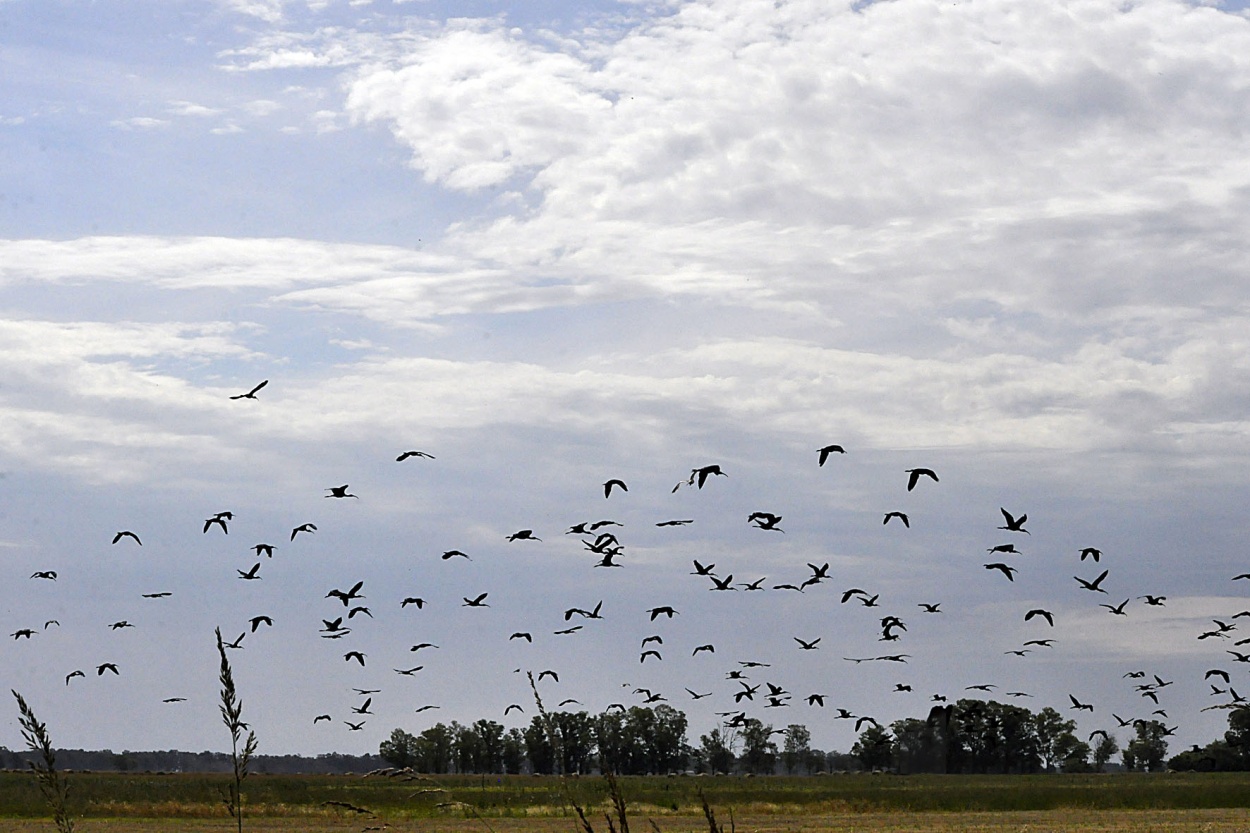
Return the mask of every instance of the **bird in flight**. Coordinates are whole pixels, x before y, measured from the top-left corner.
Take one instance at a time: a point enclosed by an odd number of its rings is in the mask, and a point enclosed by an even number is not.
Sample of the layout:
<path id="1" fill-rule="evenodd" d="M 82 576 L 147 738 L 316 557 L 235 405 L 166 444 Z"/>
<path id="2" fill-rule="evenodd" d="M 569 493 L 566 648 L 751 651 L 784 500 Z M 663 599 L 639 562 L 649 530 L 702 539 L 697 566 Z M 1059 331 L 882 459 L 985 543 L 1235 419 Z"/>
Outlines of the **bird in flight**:
<path id="1" fill-rule="evenodd" d="M 251 628 L 251 632 L 255 633 L 259 626 L 262 624 L 272 627 L 273 622 L 270 616 L 264 615 L 258 615 L 250 619 Z"/>
<path id="2" fill-rule="evenodd" d="M 231 396 L 228 398 L 232 400 L 249 399 L 257 399 L 256 393 L 265 387 L 270 381 L 266 379 L 245 393 Z"/>
<path id="3" fill-rule="evenodd" d="M 416 450 L 410 450 L 402 453 L 396 458 L 396 462 L 402 462 L 413 457 L 435 459 L 434 456 L 422 451 Z"/>
<path id="4" fill-rule="evenodd" d="M 274 547 L 272 544 L 261 543 L 253 546 L 252 548 L 258 558 L 263 555 L 267 557 L 272 558 Z"/>
<path id="5" fill-rule="evenodd" d="M 1106 607 L 1112 614 L 1126 616 L 1124 608 L 1130 600 L 1126 598 L 1123 602 L 1115 606 L 1103 603 L 1100 606 Z"/>
<path id="6" fill-rule="evenodd" d="M 815 650 L 822 638 L 820 637 L 810 641 L 806 641 L 797 637 L 792 637 L 800 646 L 800 650 Z"/>
<path id="7" fill-rule="evenodd" d="M 692 469 L 689 478 L 684 481 L 679 481 L 672 491 L 675 492 L 683 485 L 697 485 L 697 488 L 702 489 L 706 482 L 709 476 L 729 476 L 723 472 L 718 464 L 710 465 Z"/>
<path id="8" fill-rule="evenodd" d="M 1054 627 L 1054 621 L 1053 614 L 1049 611 L 1042 609 L 1031 609 L 1024 615 L 1024 620 L 1028 621 L 1036 617 L 1043 617 L 1051 627 Z"/>
<path id="9" fill-rule="evenodd" d="M 1083 561 L 1088 557 L 1092 557 L 1095 563 L 1099 562 L 1102 553 L 1099 549 L 1092 547 L 1085 547 L 1080 552 L 1080 560 Z"/>
<path id="10" fill-rule="evenodd" d="M 1083 589 L 1104 593 L 1108 592 L 1099 586 L 1103 580 L 1107 577 L 1109 571 L 1105 570 L 1092 581 L 1087 581 L 1076 576 L 1073 577 Z"/>
<path id="11" fill-rule="evenodd" d="M 311 534 L 316 532 L 317 528 L 315 524 L 311 523 L 304 523 L 292 529 L 290 540 L 293 541 L 298 533 L 306 533 Z"/>
<path id="12" fill-rule="evenodd" d="M 260 562 L 256 562 L 248 571 L 236 570 L 240 579 L 247 580 L 260 580 L 261 578 L 258 574 L 261 564 Z"/>
<path id="13" fill-rule="evenodd" d="M 415 597 L 407 597 L 401 601 L 401 609 L 411 604 L 416 605 L 418 609 L 422 609 L 426 603 L 423 598 Z"/>
<path id="14" fill-rule="evenodd" d="M 490 606 L 483 601 L 489 593 L 483 592 L 471 600 L 467 597 L 462 597 L 463 601 L 463 606 L 478 607 L 486 607 Z"/>
<path id="15" fill-rule="evenodd" d="M 506 540 L 510 541 L 523 540 L 530 540 L 541 541 L 541 539 L 533 535 L 533 529 L 522 529 L 506 537 Z"/>
<path id="16" fill-rule="evenodd" d="M 930 478 L 935 482 L 939 482 L 938 477 L 934 471 L 928 468 L 917 468 L 905 470 L 909 475 L 907 490 L 912 491 L 922 476 L 926 476 Z"/>
<path id="17" fill-rule="evenodd" d="M 363 580 L 356 583 L 349 591 L 345 592 L 339 589 L 333 589 L 326 594 L 325 598 L 335 597 L 340 599 L 345 607 L 349 606 L 351 601 L 358 598 L 365 598 L 359 592 L 363 585 Z"/>
<path id="18" fill-rule="evenodd" d="M 58 573 L 53 570 L 48 570 L 46 571 L 37 571 L 30 576 L 31 579 L 45 579 L 55 581 L 57 578 Z"/>
<path id="19" fill-rule="evenodd" d="M 1092 713 L 1094 709 L 1093 705 L 1080 702 L 1077 698 L 1070 694 L 1069 697 L 1072 703 L 1071 708 L 1075 710 L 1084 710 Z"/>
<path id="20" fill-rule="evenodd" d="M 110 662 L 106 662 L 97 666 L 97 675 L 102 676 L 105 671 L 111 671 L 114 675 L 119 675 L 119 671 L 117 665 Z"/>
<path id="21" fill-rule="evenodd" d="M 344 656 L 345 662 L 354 659 L 363 667 L 365 664 L 366 655 L 359 651 L 354 650 L 345 653 Z"/>
<path id="22" fill-rule="evenodd" d="M 983 565 L 985 569 L 998 570 L 1002 572 L 1009 580 L 1014 582 L 1014 573 L 1018 571 L 1018 568 L 1012 567 L 1004 563 L 998 562 L 985 564 Z"/>
<path id="23" fill-rule="evenodd" d="M 326 490 L 330 493 L 325 496 L 327 498 L 353 498 L 358 499 L 358 496 L 348 493 L 349 484 L 345 484 L 337 487 L 331 487 Z"/>
<path id="24" fill-rule="evenodd" d="M 665 615 L 670 619 L 679 612 L 670 606 L 661 606 L 647 610 L 650 615 L 650 621 L 654 621 L 659 615 Z"/>
<path id="25" fill-rule="evenodd" d="M 65 676 L 65 683 L 68 687 L 72 678 L 77 677 L 85 677 L 85 673 L 81 670 L 76 670 Z"/>
<path id="26" fill-rule="evenodd" d="M 604 495 L 605 499 L 610 497 L 613 488 L 618 488 L 623 491 L 628 492 L 627 486 L 623 480 L 617 478 L 613 478 L 603 483 Z"/>
<path id="27" fill-rule="evenodd" d="M 456 557 L 461 557 L 467 560 L 472 560 L 467 554 L 462 551 L 452 549 L 454 550 L 445 551 L 441 556 L 441 560 L 449 560 Z"/>
<path id="28" fill-rule="evenodd" d="M 842 445 L 835 444 L 831 444 L 818 449 L 818 465 L 822 467 L 832 453 L 845 454 L 845 450 Z"/>
<path id="29" fill-rule="evenodd" d="M 141 598 L 151 598 L 151 599 L 168 597 L 173 594 L 169 591 L 162 591 L 160 592 L 141 594 Z"/>
<path id="30" fill-rule="evenodd" d="M 1004 508 L 1000 507 L 1000 511 L 1005 519 L 1005 525 L 997 528 L 1009 531 L 1022 532 L 1026 534 L 1030 534 L 1028 530 L 1024 529 L 1023 526 L 1027 521 L 1027 514 L 1023 514 L 1018 518 L 1016 518 Z"/>
<path id="31" fill-rule="evenodd" d="M 773 514 L 768 512 L 757 511 L 751 513 L 748 517 L 748 523 L 753 523 L 758 529 L 783 532 L 777 525 L 781 521 L 782 516 Z"/>
<path id="32" fill-rule="evenodd" d="M 112 540 L 112 544 L 116 544 L 123 538 L 132 538 L 138 545 L 142 546 L 142 543 L 138 536 L 133 532 L 128 530 L 123 530 L 116 533 Z"/>
<path id="33" fill-rule="evenodd" d="M 227 521 L 232 520 L 232 512 L 219 512 L 212 517 L 205 520 L 203 527 L 203 533 L 207 533 L 214 524 L 219 526 L 224 534 L 228 534 Z"/>
<path id="34" fill-rule="evenodd" d="M 667 527 L 688 525 L 695 521 L 692 519 L 677 519 L 673 520 L 669 520 L 655 523 L 657 527 Z"/>
<path id="35" fill-rule="evenodd" d="M 905 513 L 898 511 L 893 511 L 885 513 L 882 525 L 886 525 L 893 518 L 898 518 L 906 528 L 910 528 L 909 518 Z"/>

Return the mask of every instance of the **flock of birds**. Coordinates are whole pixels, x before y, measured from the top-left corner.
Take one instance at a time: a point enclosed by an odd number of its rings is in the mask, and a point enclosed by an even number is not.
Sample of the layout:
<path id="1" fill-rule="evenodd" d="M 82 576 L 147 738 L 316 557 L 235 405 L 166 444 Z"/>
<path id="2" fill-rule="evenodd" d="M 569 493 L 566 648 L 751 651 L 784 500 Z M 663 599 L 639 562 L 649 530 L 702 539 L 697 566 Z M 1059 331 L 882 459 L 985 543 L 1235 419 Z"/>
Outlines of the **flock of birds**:
<path id="1" fill-rule="evenodd" d="M 734 658 L 713 686 L 706 683 L 706 668 L 698 672 L 702 682 L 667 692 L 625 682 L 630 695 L 591 710 L 607 710 L 665 703 L 681 708 L 706 700 L 720 705 L 716 719 L 728 729 L 743 727 L 754 709 L 785 709 L 800 704 L 819 711 L 807 719 L 848 721 L 858 733 L 868 726 L 884 726 L 888 719 L 830 703 L 836 695 L 826 691 L 795 691 L 772 677 L 773 660 Z M 862 586 L 838 587 L 827 598 L 829 612 L 841 608 L 871 610 L 876 641 L 891 646 L 876 652 L 827 659 L 848 668 L 878 663 L 905 673 L 911 656 L 905 643 L 918 625 L 907 609 L 928 620 L 947 614 L 940 598 L 908 603 L 906 607 Z M 349 644 L 360 623 L 374 618 L 374 610 L 367 602 L 364 579 L 343 587 L 326 588 L 319 638 L 342 643 L 341 662 L 375 672 L 367 646 Z M 766 577 L 745 578 L 719 570 L 711 557 L 693 558 L 689 575 L 715 593 L 787 592 L 807 595 L 835 582 L 829 563 L 808 563 L 807 575 L 770 583 Z M 1165 607 L 1167 596 L 1152 594 L 1110 598 L 1110 567 L 1102 567 L 1103 551 L 1093 545 L 1073 553 L 1075 592 L 1093 594 L 1110 616 L 1126 617 L 1134 599 L 1149 607 Z M 610 518 L 573 523 L 562 534 L 578 539 L 593 568 L 622 568 L 626 549 L 624 525 Z M 1002 523 L 994 530 L 1013 540 L 989 546 L 982 567 L 1003 582 L 1014 583 L 1021 568 L 1012 561 L 1023 554 L 1016 544 L 1030 536 L 1027 514 L 1000 508 Z M 1140 669 L 1127 669 L 1123 675 L 1149 709 L 1127 718 L 1112 714 L 1119 727 L 1130 727 L 1140 720 L 1172 721 L 1162 698 L 1173 681 Z M 364 732 L 383 687 L 353 687 L 358 702 L 337 717 L 328 710 L 305 716 L 311 724 L 343 725 L 348 732 Z M 1229 662 L 1250 664 L 1250 638 L 1237 639 L 1238 619 L 1250 617 L 1248 609 L 1214 621 L 1198 638 L 1221 646 Z M 248 547 L 256 561 L 235 571 L 240 582 L 261 581 L 263 566 L 276 552 L 318 532 L 316 523 L 304 522 L 282 531 L 283 543 L 259 542 Z M 958 691 L 931 692 L 923 707 L 916 703 L 901 707 L 906 717 L 956 697 L 984 696 L 1032 697 L 1026 689 L 989 682 L 972 682 Z M 548 629 L 552 636 L 569 637 L 608 617 L 602 600 L 549 613 L 558 624 Z M 1232 708 L 1247 702 L 1234 686 L 1228 669 L 1213 666 L 1204 675 L 1217 708 Z M 731 476 L 718 463 L 693 467 L 671 489 L 713 490 L 715 481 Z M 646 667 L 663 662 L 671 646 L 663 630 L 645 635 L 636 649 L 638 665 Z M 915 466 L 902 471 L 899 486 L 907 492 L 943 488 L 936 470 Z M 634 617 L 654 631 L 684 613 L 678 605 L 664 603 L 635 611 Z M 238 636 L 222 643 L 226 649 L 242 650 L 248 637 L 276 624 L 272 615 L 250 615 Z M 783 515 L 757 509 L 745 518 L 748 528 L 784 536 Z M 381 602 L 404 611 L 444 606 L 448 600 L 399 593 Z M 826 634 L 787 634 L 792 649 L 804 655 L 827 650 Z M 1056 639 L 1040 635 L 1002 652 L 1020 658 L 1055 648 Z M 229 536 L 234 513 L 222 510 L 203 519 L 201 534 Z M 1018 612 L 1023 622 L 1054 629 L 1056 612 L 1032 605 Z M 714 640 L 687 645 L 690 657 L 719 658 L 734 648 Z M 841 444 L 828 444 L 815 449 L 814 465 L 821 468 L 848 453 Z M 619 500 L 630 491 L 624 479 L 610 478 L 601 484 L 603 500 Z M 126 528 L 112 533 L 112 546 L 143 547 L 141 533 Z M 461 596 L 457 606 L 471 610 L 490 608 L 491 591 Z M 881 526 L 912 528 L 910 513 L 893 508 L 882 515 Z M 347 483 L 324 487 L 325 500 L 361 501 Z M 9 634 L 13 640 L 29 640 L 60 623 L 51 618 L 40 628 L 24 625 Z M 507 642 L 534 643 L 536 636 L 547 636 L 532 627 L 505 630 Z M 500 536 L 507 543 L 543 541 L 533 528 L 522 528 Z M 1071 713 L 1093 712 L 1096 705 L 1071 692 L 1063 708 Z M 527 720 L 535 712 L 519 702 L 509 702 L 501 714 Z M 678 529 L 696 523 L 693 516 L 656 520 L 654 527 Z M 117 662 L 103 660 L 90 669 L 97 676 L 123 674 Z M 394 463 L 436 459 L 432 454 L 416 449 L 399 453 Z M 387 669 L 399 678 L 415 678 L 426 666 L 415 664 Z M 468 552 L 450 548 L 437 556 L 443 562 L 473 561 Z M 559 670 L 545 668 L 535 675 L 538 683 L 560 683 Z M 914 694 L 912 682 L 898 681 L 881 694 Z M 89 675 L 87 668 L 73 668 L 63 675 L 66 687 Z M 440 648 L 434 642 L 416 642 L 408 651 L 415 657 Z M 257 400 L 268 379 L 231 400 Z M 56 570 L 37 570 L 30 580 L 57 582 Z M 410 715 L 441 709 L 440 703 L 411 704 Z M 552 698 L 556 708 L 584 705 L 574 697 Z M 758 623 L 765 631 L 779 631 L 787 625 L 780 619 Z M 713 631 L 727 641 L 726 621 L 713 619 Z M 159 600 L 173 595 L 166 590 L 141 594 L 144 599 Z M 126 618 L 108 624 L 113 631 L 135 627 Z M 163 697 L 164 703 L 184 703 L 186 696 Z M 1248 573 L 1233 580 L 1250 580 Z"/>

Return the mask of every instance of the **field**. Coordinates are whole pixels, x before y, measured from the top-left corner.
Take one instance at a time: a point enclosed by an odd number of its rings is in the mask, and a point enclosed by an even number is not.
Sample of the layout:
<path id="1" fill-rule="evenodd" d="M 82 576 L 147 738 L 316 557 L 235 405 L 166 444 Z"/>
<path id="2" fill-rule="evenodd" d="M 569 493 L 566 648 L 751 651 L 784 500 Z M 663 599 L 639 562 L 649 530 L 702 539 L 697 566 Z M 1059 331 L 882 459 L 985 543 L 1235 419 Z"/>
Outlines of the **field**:
<path id="1" fill-rule="evenodd" d="M 1160 833 L 1250 831 L 1250 773 L 1188 774 L 1000 776 L 838 776 L 811 778 L 621 778 L 633 832 L 681 833 L 710 830 L 699 799 L 701 790 L 726 833 L 816 833 L 820 831 L 1030 831 L 1156 831 Z M 255 831 L 359 831 L 370 828 L 428 833 L 575 833 L 580 829 L 569 799 L 583 806 L 597 833 L 608 833 L 609 788 L 601 778 L 573 778 L 564 785 L 556 778 L 444 776 L 407 782 L 376 777 L 251 775 L 245 785 L 247 812 L 245 829 Z M 227 778 L 218 775 L 72 773 L 71 803 L 83 829 L 129 832 L 225 830 L 233 826 L 219 797 Z M 31 776 L 24 773 L 0 772 L 0 831 L 45 831 L 54 829 Z M 340 802 L 373 811 L 371 816 L 325 802 Z"/>

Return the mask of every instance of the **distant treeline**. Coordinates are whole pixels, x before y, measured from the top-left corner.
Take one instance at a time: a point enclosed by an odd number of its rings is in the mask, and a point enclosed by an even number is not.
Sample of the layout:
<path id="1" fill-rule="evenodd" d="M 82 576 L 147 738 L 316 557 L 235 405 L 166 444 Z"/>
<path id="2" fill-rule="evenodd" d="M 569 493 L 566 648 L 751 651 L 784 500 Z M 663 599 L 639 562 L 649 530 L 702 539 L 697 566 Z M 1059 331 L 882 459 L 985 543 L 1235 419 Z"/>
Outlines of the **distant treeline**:
<path id="1" fill-rule="evenodd" d="M 58 769 L 84 771 L 223 773 L 233 771 L 230 753 L 167 751 L 129 751 L 58 749 L 55 754 Z M 381 756 L 328 753 L 315 756 L 283 755 L 257 755 L 252 759 L 251 770 L 257 773 L 284 774 L 331 774 L 364 773 L 386 765 Z M 0 745 L 0 768 L 26 770 L 33 754 L 23 751 L 12 751 Z"/>

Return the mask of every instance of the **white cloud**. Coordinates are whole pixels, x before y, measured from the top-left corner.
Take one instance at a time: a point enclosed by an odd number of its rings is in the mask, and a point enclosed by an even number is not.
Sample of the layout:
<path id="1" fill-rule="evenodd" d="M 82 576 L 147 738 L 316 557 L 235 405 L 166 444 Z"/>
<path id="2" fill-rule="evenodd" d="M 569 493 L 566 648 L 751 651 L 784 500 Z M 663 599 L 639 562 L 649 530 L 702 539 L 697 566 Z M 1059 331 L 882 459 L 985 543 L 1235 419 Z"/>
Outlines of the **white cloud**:
<path id="1" fill-rule="evenodd" d="M 175 115 L 201 117 L 218 115 L 223 112 L 221 109 L 213 108 L 187 101 L 170 101 L 167 111 Z"/>
<path id="2" fill-rule="evenodd" d="M 126 130 L 139 129 L 151 129 L 164 127 L 169 125 L 170 121 L 151 117 L 132 117 L 125 119 L 116 119 L 109 122 L 113 127 Z"/>

